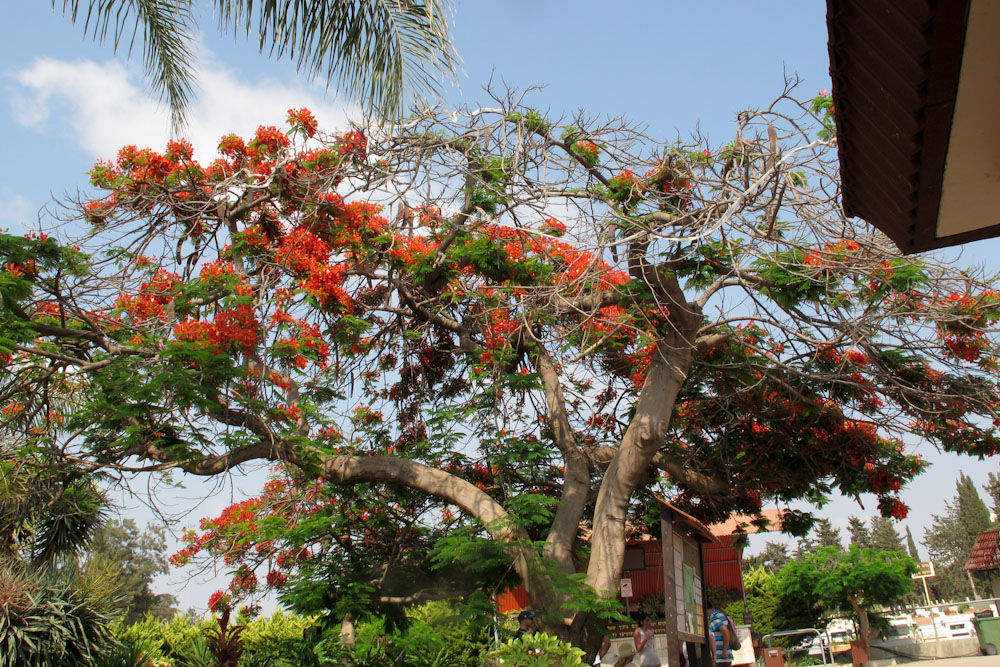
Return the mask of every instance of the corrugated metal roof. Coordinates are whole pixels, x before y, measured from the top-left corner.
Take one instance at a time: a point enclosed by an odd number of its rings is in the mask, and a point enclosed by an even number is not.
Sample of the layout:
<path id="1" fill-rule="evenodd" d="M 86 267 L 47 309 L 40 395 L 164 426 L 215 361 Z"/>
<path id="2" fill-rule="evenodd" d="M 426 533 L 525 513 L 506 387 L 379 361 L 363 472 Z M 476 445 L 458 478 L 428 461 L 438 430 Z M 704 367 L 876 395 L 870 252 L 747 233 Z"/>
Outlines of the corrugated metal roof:
<path id="1" fill-rule="evenodd" d="M 843 207 L 847 215 L 861 217 L 887 234 L 905 254 L 998 235 L 1000 224 L 938 239 L 937 226 L 944 172 L 961 67 L 970 0 L 827 0 L 830 64 L 841 171 Z"/>
<path id="2" fill-rule="evenodd" d="M 740 563 L 742 556 L 742 550 L 735 545 L 735 538 L 730 535 L 721 535 L 717 532 L 719 544 L 702 544 L 705 583 L 710 587 L 720 587 L 732 590 L 738 590 L 742 593 L 743 587 Z M 712 526 L 713 532 L 718 524 Z"/>
<path id="3" fill-rule="evenodd" d="M 993 529 L 979 534 L 963 570 L 987 570 L 1000 568 L 1000 553 L 998 553 L 998 537 L 1000 537 L 1000 529 Z"/>

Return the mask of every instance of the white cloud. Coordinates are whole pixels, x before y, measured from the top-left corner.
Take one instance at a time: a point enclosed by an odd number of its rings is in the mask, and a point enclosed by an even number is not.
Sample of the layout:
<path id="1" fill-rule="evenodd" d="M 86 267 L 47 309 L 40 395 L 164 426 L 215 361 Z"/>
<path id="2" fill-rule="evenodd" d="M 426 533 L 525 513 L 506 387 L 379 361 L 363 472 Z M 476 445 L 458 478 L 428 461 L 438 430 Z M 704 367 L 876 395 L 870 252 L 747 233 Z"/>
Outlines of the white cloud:
<path id="1" fill-rule="evenodd" d="M 7 228 L 16 227 L 26 230 L 34 228 L 37 217 L 37 208 L 25 197 L 19 194 L 15 194 L 5 189 L 0 189 L 0 226 Z"/>
<path id="2" fill-rule="evenodd" d="M 56 132 L 98 158 L 111 159 L 121 146 L 130 144 L 162 150 L 169 137 L 169 115 L 164 105 L 158 103 L 145 91 L 140 76 L 116 62 L 68 61 L 41 58 L 17 73 L 15 90 L 11 100 L 14 120 L 23 126 L 40 132 Z M 289 108 L 308 107 L 315 113 L 323 129 L 332 130 L 345 125 L 348 107 L 317 87 L 272 80 L 245 81 L 210 57 L 202 57 L 203 66 L 197 75 L 198 89 L 190 109 L 190 123 L 182 134 L 193 143 L 198 160 L 209 161 L 215 157 L 218 138 L 232 132 L 245 136 L 252 133 L 258 125 L 283 126 Z"/>

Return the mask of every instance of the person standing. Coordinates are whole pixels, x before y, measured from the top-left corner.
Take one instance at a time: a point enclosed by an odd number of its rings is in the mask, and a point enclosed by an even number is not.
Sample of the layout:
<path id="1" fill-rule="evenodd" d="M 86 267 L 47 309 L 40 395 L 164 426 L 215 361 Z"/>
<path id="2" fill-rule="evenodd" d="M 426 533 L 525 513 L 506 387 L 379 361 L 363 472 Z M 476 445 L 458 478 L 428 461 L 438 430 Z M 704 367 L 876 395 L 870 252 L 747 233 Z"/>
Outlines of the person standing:
<path id="1" fill-rule="evenodd" d="M 716 601 L 709 599 L 710 610 L 709 623 L 709 630 L 712 634 L 714 647 L 714 660 L 716 667 L 731 667 L 733 659 L 733 654 L 730 648 L 730 626 L 729 617 L 722 611 L 716 608 Z"/>
<path id="2" fill-rule="evenodd" d="M 602 664 L 604 658 L 611 646 L 611 636 L 605 635 L 603 639 L 602 644 L 594 658 L 593 664 L 595 667 Z"/>
<path id="3" fill-rule="evenodd" d="M 526 634 L 532 634 L 535 615 L 532 611 L 526 610 L 520 612 L 517 618 L 519 626 L 513 637 L 514 641 L 520 639 Z"/>
<path id="4" fill-rule="evenodd" d="M 652 617 L 648 614 L 643 614 L 640 618 L 638 626 L 633 636 L 637 657 L 639 664 L 645 666 L 660 667 L 661 663 L 655 645 L 655 633 L 652 627 Z"/>

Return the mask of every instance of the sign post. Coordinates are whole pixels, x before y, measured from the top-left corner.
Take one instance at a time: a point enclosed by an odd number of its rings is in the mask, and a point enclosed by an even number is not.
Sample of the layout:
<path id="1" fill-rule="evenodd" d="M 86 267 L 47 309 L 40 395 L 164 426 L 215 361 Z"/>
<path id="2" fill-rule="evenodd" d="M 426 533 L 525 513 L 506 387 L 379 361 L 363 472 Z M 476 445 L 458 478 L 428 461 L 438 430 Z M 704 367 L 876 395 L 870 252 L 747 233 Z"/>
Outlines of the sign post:
<path id="1" fill-rule="evenodd" d="M 925 596 L 925 601 L 928 608 L 931 604 L 927 583 L 926 582 L 927 578 L 936 576 L 933 562 L 928 561 L 919 563 L 918 572 L 911 577 L 913 578 L 922 580 Z"/>
<path id="2" fill-rule="evenodd" d="M 630 614 L 630 598 L 633 597 L 632 583 L 630 578 L 622 578 L 620 581 L 620 596 L 626 601 L 626 610 L 627 614 Z"/>

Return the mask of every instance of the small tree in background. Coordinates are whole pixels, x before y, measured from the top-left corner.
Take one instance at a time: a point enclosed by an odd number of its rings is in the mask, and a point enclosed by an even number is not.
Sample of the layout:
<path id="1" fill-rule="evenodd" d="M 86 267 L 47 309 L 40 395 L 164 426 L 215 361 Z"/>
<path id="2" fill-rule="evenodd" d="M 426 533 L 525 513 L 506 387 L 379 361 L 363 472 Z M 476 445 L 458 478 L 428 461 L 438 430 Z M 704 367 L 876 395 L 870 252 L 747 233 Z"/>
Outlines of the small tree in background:
<path id="1" fill-rule="evenodd" d="M 107 522 L 97 532 L 87 550 L 86 561 L 108 563 L 116 573 L 115 577 L 126 613 L 126 622 L 133 623 L 143 618 L 148 614 L 159 620 L 167 620 L 176 613 L 176 598 L 171 594 L 155 594 L 151 587 L 155 576 L 168 573 L 169 565 L 166 553 L 166 530 L 161 526 L 149 525 L 141 532 L 131 518 L 119 521 Z"/>
<path id="2" fill-rule="evenodd" d="M 905 531 L 906 536 L 907 554 L 916 562 L 921 562 L 917 546 L 909 527 L 907 524 Z"/>
<path id="3" fill-rule="evenodd" d="M 769 573 L 774 573 L 781 569 L 791 558 L 788 552 L 788 545 L 778 542 L 767 542 L 764 549 L 758 554 L 748 556 L 744 558 L 744 566 L 747 571 L 759 567 Z"/>
<path id="4" fill-rule="evenodd" d="M 988 480 L 985 486 L 985 489 L 991 501 L 992 512 L 991 517 L 995 526 L 1000 519 L 1000 476 L 992 472 L 988 474 Z"/>
<path id="5" fill-rule="evenodd" d="M 810 533 L 798 540 L 794 556 L 796 558 L 802 557 L 815 551 L 820 548 L 831 546 L 841 550 L 843 549 L 840 537 L 839 531 L 833 527 L 829 519 L 825 518 L 820 518 L 816 520 Z"/>
<path id="6" fill-rule="evenodd" d="M 817 548 L 833 547 L 839 550 L 843 550 L 840 533 L 839 529 L 833 527 L 829 519 L 823 518 L 816 521 L 814 528 L 815 539 Z"/>
<path id="7" fill-rule="evenodd" d="M 796 599 L 814 605 L 828 613 L 837 612 L 851 614 L 859 623 L 860 637 L 866 647 L 879 633 L 878 624 L 872 624 L 875 607 L 894 605 L 913 588 L 911 576 L 917 569 L 917 564 L 901 552 L 862 548 L 852 544 L 845 553 L 828 546 L 785 566 L 779 574 L 777 588 L 783 598 Z"/>

